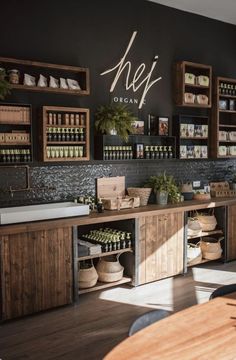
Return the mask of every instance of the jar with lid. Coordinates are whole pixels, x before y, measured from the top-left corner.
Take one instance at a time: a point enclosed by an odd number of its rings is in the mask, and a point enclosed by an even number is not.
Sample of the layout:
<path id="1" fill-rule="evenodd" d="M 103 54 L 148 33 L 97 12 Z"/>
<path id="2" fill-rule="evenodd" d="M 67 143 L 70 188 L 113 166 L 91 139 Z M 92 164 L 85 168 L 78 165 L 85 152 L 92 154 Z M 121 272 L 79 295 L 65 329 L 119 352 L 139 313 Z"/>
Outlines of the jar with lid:
<path id="1" fill-rule="evenodd" d="M 9 82 L 12 84 L 19 84 L 19 80 L 20 76 L 19 71 L 17 69 L 13 69 L 8 71 L 9 78 Z"/>

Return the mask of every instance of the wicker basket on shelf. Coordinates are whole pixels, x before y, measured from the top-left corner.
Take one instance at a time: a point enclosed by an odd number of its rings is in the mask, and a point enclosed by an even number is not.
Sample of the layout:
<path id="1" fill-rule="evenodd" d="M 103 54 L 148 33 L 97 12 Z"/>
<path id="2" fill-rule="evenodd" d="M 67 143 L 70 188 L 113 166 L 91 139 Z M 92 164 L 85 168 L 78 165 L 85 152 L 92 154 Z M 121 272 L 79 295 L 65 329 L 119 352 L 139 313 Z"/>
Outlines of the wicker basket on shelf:
<path id="1" fill-rule="evenodd" d="M 218 239 L 213 238 L 209 237 L 205 237 L 201 239 L 200 244 L 201 249 L 203 258 L 209 260 L 215 260 L 221 258 L 222 252 L 223 251 L 220 243 L 224 238 L 222 237 Z"/>
<path id="2" fill-rule="evenodd" d="M 98 278 L 98 274 L 93 264 L 93 263 L 91 259 L 91 264 L 86 266 L 89 266 L 85 268 L 80 268 L 78 272 L 78 282 L 79 288 L 83 289 L 84 288 L 89 288 L 95 286 L 97 282 Z"/>
<path id="3" fill-rule="evenodd" d="M 115 255 L 117 256 L 112 256 L 108 257 L 100 258 L 96 268 L 98 275 L 99 281 L 108 283 L 118 281 L 122 279 L 124 270 L 124 267 L 120 264 L 119 259 L 120 254 Z"/>
<path id="4" fill-rule="evenodd" d="M 140 199 L 140 206 L 146 206 L 148 203 L 149 198 L 152 190 L 152 188 L 145 188 L 131 187 L 127 189 L 128 195 L 132 197 L 139 197 Z"/>

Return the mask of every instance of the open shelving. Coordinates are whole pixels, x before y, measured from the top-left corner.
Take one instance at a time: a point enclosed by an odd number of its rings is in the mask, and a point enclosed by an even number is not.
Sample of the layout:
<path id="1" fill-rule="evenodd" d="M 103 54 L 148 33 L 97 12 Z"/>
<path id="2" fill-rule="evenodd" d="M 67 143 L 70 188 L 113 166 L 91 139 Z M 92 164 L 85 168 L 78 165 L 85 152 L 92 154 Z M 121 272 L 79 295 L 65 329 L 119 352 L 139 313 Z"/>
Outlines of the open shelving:
<path id="1" fill-rule="evenodd" d="M 0 164 L 19 163 L 28 163 L 32 161 L 32 130 L 31 109 L 31 105 L 11 104 L 0 104 Z"/>
<path id="2" fill-rule="evenodd" d="M 236 158 L 236 79 L 234 79 L 223 77 L 217 77 L 215 81 L 214 88 L 214 104 L 212 116 L 212 123 L 214 123 L 214 126 L 212 126 L 211 137 L 211 142 L 212 156 L 218 158 Z"/>
<path id="3" fill-rule="evenodd" d="M 80 96 L 89 95 L 90 91 L 89 80 L 89 69 L 87 68 L 74 66 L 53 64 L 36 61 L 24 60 L 16 59 L 12 58 L 0 57 L 0 62 L 2 67 L 4 67 L 8 72 L 13 67 L 19 71 L 20 75 L 20 79 L 18 84 L 11 84 L 11 88 L 15 90 L 19 90 L 39 92 L 45 92 L 62 94 L 75 95 Z M 26 73 L 36 78 L 36 85 L 40 74 L 44 73 L 43 74 L 47 79 L 49 85 L 49 76 L 52 76 L 58 79 L 61 77 L 66 79 L 69 78 L 75 80 L 79 83 L 80 89 L 73 89 L 56 87 L 56 88 L 51 87 L 47 86 L 46 87 L 36 86 L 29 86 L 24 84 L 24 74 Z"/>
<path id="4" fill-rule="evenodd" d="M 175 116 L 173 126 L 176 136 L 176 150 L 177 156 L 181 159 L 199 159 L 208 158 L 209 148 L 209 139 L 208 135 L 209 131 L 209 116 L 189 115 L 180 114 Z"/>
<path id="5" fill-rule="evenodd" d="M 89 130 L 89 109 L 81 108 L 60 107 L 50 106 L 44 106 L 42 112 L 42 122 L 40 143 L 42 148 L 41 151 L 41 157 L 44 162 L 75 161 L 84 161 L 90 159 Z"/>
<path id="6" fill-rule="evenodd" d="M 212 105 L 211 97 L 212 79 L 212 67 L 209 65 L 195 63 L 187 61 L 180 61 L 174 64 L 174 96 L 175 104 L 178 106 L 192 107 L 199 108 L 210 108 Z M 205 81 L 206 85 L 203 85 Z"/>

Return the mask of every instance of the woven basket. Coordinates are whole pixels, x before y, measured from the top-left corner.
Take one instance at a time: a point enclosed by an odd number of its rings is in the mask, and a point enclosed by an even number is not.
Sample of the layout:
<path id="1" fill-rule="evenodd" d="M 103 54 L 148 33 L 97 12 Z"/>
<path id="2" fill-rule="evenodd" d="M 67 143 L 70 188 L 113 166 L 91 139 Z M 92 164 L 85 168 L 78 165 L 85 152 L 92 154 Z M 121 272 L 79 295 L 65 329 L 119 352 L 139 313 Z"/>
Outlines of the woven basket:
<path id="1" fill-rule="evenodd" d="M 211 231 L 215 229 L 217 224 L 217 221 L 214 214 L 212 215 L 203 215 L 197 214 L 196 217 L 198 219 L 203 231 Z"/>
<path id="2" fill-rule="evenodd" d="M 204 237 L 200 242 L 200 246 L 202 251 L 202 255 L 204 259 L 213 260 L 218 259 L 220 258 L 222 254 L 222 250 L 221 246 L 220 241 L 223 240 L 223 237 L 217 240 L 217 239 L 209 237 Z"/>
<path id="3" fill-rule="evenodd" d="M 121 280 L 123 276 L 124 268 L 120 263 L 119 261 L 119 257 L 120 253 L 115 257 L 108 257 L 100 259 L 96 267 L 98 275 L 99 281 L 104 282 L 113 282 Z"/>
<path id="4" fill-rule="evenodd" d="M 96 285 L 98 279 L 98 275 L 96 270 L 92 262 L 91 263 L 91 267 L 89 268 L 83 269 L 79 269 L 78 274 L 78 280 L 79 288 L 88 288 L 92 287 Z"/>
<path id="5" fill-rule="evenodd" d="M 127 191 L 129 196 L 134 197 L 139 197 L 140 199 L 140 206 L 146 206 L 148 202 L 152 189 L 153 188 L 128 188 Z"/>

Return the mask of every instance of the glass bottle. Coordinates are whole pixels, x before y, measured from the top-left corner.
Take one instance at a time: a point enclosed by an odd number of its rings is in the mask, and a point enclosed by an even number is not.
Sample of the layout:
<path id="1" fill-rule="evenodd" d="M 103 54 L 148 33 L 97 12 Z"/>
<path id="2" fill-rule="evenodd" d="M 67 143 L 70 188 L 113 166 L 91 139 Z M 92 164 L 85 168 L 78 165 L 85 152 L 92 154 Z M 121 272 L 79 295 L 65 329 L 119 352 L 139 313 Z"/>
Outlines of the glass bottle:
<path id="1" fill-rule="evenodd" d="M 133 159 L 133 153 L 132 146 L 129 146 L 129 158 L 132 159 Z M 143 158 L 143 155 L 142 156 Z"/>
<path id="2" fill-rule="evenodd" d="M 150 159 L 150 155 L 149 146 L 145 146 L 145 157 L 146 159 Z"/>
<path id="3" fill-rule="evenodd" d="M 163 159 L 164 156 L 163 151 L 163 146 L 159 146 L 159 158 L 162 159 Z"/>
<path id="4" fill-rule="evenodd" d="M 155 146 L 154 149 L 155 155 L 155 159 L 159 159 L 159 146 Z"/>
<path id="5" fill-rule="evenodd" d="M 65 128 L 61 128 L 61 141 L 64 142 L 65 142 L 66 139 Z"/>
<path id="6" fill-rule="evenodd" d="M 71 128 L 70 131 L 70 141 L 75 141 L 75 139 L 74 128 Z"/>
<path id="7" fill-rule="evenodd" d="M 60 143 L 61 139 L 61 128 L 57 128 L 57 141 L 59 141 Z"/>

